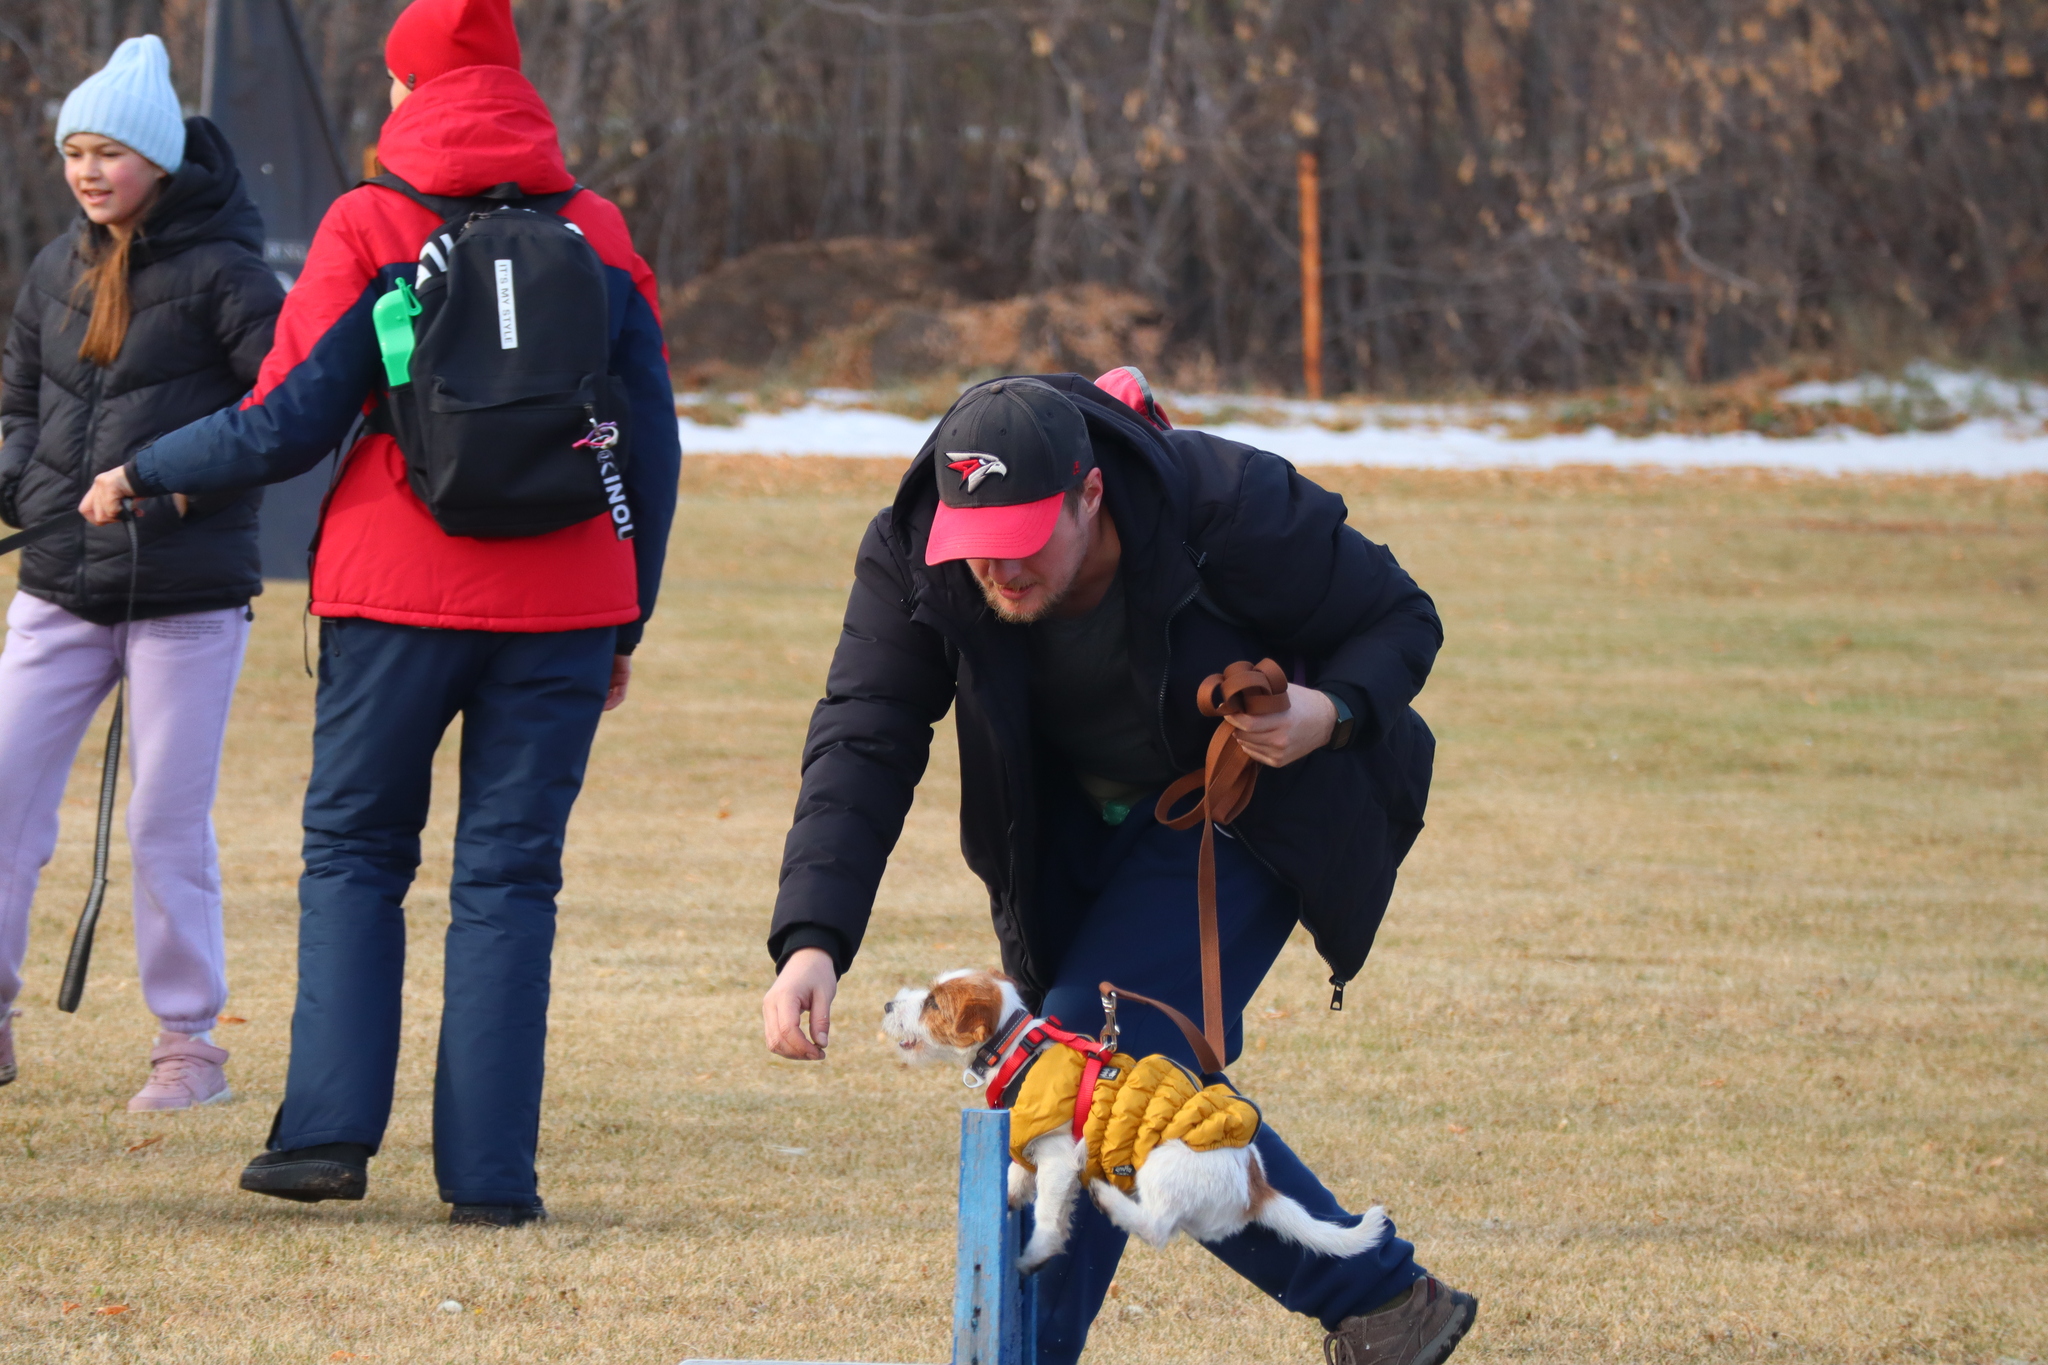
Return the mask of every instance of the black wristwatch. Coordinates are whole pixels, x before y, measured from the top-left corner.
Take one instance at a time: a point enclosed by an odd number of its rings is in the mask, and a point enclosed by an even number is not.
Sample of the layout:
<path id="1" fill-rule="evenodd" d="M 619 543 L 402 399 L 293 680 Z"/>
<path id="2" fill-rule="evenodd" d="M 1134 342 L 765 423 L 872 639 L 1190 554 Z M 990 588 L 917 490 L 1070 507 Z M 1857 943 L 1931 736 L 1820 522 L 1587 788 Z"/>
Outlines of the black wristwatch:
<path id="1" fill-rule="evenodd" d="M 1322 694 L 1329 698 L 1335 708 L 1336 719 L 1331 738 L 1324 747 L 1333 750 L 1341 750 L 1347 747 L 1353 736 L 1355 725 L 1355 718 L 1351 710 L 1342 698 L 1333 693 L 1326 691 Z"/>

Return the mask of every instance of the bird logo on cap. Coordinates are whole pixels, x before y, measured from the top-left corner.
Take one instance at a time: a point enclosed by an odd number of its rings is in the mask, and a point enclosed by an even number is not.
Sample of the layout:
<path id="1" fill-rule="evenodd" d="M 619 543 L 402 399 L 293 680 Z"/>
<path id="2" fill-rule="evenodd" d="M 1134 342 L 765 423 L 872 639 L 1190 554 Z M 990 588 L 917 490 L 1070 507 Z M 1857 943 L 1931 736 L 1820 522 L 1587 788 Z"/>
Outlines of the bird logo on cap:
<path id="1" fill-rule="evenodd" d="M 990 454 L 950 452 L 947 467 L 961 474 L 965 493 L 972 495 L 984 480 L 991 475 L 1006 476 L 1009 472 L 1006 465 L 998 458 Z"/>

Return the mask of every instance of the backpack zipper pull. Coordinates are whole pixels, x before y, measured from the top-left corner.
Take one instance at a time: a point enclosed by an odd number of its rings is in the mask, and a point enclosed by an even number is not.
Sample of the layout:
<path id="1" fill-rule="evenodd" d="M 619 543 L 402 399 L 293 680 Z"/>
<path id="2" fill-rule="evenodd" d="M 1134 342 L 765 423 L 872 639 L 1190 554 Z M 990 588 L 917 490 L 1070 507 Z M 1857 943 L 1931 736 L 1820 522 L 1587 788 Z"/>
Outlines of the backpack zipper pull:
<path id="1" fill-rule="evenodd" d="M 1333 987 L 1333 992 L 1329 1009 L 1333 1011 L 1342 1012 L 1346 982 L 1333 976 L 1329 979 Z"/>
<path id="2" fill-rule="evenodd" d="M 590 429 L 584 437 L 572 443 L 571 449 L 593 449 L 602 461 L 619 440 L 618 424 L 614 421 L 601 422 L 596 418 L 594 404 L 585 404 L 585 410 Z"/>

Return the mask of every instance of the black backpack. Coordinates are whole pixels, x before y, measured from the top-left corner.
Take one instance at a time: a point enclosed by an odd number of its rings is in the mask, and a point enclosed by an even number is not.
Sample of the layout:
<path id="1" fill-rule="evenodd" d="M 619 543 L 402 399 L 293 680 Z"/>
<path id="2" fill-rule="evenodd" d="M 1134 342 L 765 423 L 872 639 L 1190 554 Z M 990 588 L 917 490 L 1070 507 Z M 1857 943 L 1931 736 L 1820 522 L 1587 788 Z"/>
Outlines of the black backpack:
<path id="1" fill-rule="evenodd" d="M 445 217 L 424 245 L 415 277 L 397 279 L 372 310 L 388 383 L 384 414 L 405 458 L 411 485 L 441 528 L 451 535 L 500 538 L 539 535 L 608 514 L 620 540 L 634 533 L 624 490 L 627 403 L 622 383 L 610 372 L 609 297 L 604 266 L 586 238 L 558 212 L 580 189 L 531 198 L 509 183 L 470 200 L 429 196 L 388 172 L 369 181 L 405 195 Z"/>

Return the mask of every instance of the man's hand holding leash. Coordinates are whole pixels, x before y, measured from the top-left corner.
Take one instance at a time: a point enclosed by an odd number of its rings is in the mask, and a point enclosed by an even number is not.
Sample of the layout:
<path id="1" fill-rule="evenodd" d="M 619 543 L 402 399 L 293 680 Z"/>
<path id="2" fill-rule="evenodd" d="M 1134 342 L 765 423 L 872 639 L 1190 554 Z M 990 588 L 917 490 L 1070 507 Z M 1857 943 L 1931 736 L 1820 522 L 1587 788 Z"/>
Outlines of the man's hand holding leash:
<path id="1" fill-rule="evenodd" d="M 837 975 L 831 955 L 819 948 L 800 948 L 786 962 L 761 1003 L 766 1045 L 777 1055 L 794 1060 L 823 1061 L 829 1040 L 831 1006 L 836 994 Z M 807 1012 L 811 1018 L 808 1038 L 799 1023 Z"/>
<path id="2" fill-rule="evenodd" d="M 1239 746 L 1256 762 L 1276 768 L 1284 767 L 1330 744 L 1337 722 L 1336 705 L 1326 693 L 1296 684 L 1288 685 L 1288 709 L 1263 716 L 1247 713 L 1225 715 L 1222 720 L 1236 729 Z"/>

